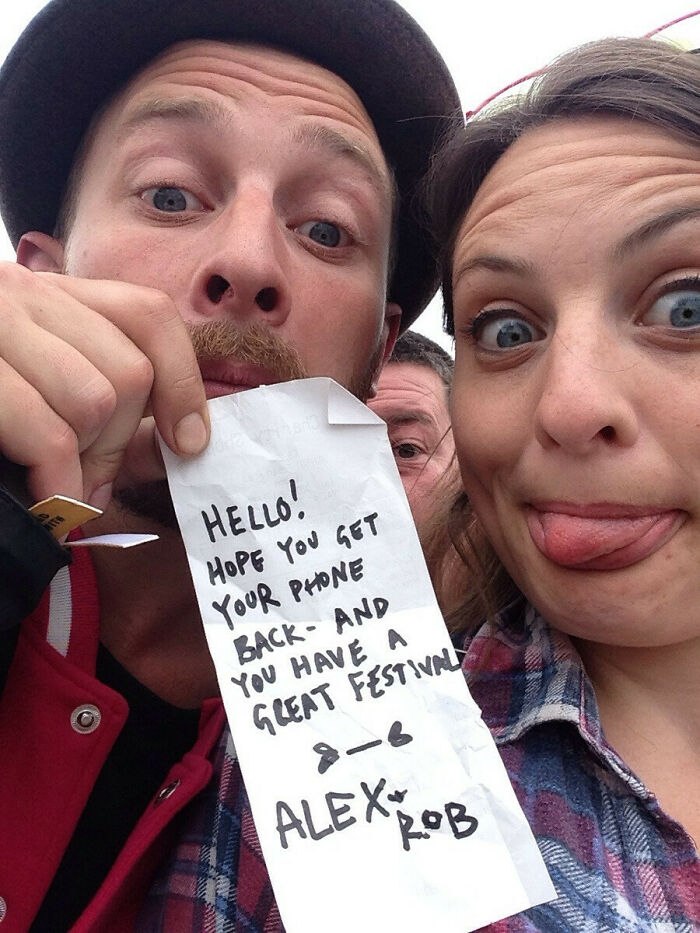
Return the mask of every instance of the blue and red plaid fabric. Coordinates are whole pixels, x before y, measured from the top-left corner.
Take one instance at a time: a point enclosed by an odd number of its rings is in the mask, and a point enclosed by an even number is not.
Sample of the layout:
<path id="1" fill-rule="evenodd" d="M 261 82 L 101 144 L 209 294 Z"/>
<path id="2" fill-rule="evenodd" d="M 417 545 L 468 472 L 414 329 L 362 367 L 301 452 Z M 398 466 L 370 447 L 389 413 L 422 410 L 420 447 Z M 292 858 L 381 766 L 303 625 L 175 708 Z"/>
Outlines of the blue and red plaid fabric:
<path id="1" fill-rule="evenodd" d="M 207 789 L 190 805 L 178 827 L 178 842 L 153 884 L 144 904 L 136 929 L 145 933 L 285 933 L 274 897 L 230 733 L 227 727 L 224 731 L 214 762 L 214 776 Z"/>
<path id="2" fill-rule="evenodd" d="M 604 741 L 593 688 L 568 637 L 552 631 L 532 609 L 518 604 L 505 613 L 498 631 L 486 626 L 465 644 L 464 670 L 481 673 L 470 676 L 471 690 L 493 734 L 557 890 L 558 899 L 489 926 L 490 933 L 690 933 L 700 930 L 700 863 L 692 841 L 685 831 L 662 811 L 655 798 Z M 284 933 L 230 736 L 226 731 L 217 753 L 214 781 L 187 812 L 178 843 L 145 902 L 137 930 L 149 933 L 214 933 Z"/>
<path id="3" fill-rule="evenodd" d="M 487 927 L 490 933 L 673 933 L 700 931 L 700 863 L 693 841 L 680 825 L 663 812 L 654 796 L 605 741 L 593 687 L 568 636 L 553 631 L 533 609 L 520 601 L 503 614 L 497 629 L 485 624 L 465 645 L 464 668 L 469 674 L 470 689 L 495 739 L 521 805 L 530 824 L 557 891 L 558 899 Z"/>

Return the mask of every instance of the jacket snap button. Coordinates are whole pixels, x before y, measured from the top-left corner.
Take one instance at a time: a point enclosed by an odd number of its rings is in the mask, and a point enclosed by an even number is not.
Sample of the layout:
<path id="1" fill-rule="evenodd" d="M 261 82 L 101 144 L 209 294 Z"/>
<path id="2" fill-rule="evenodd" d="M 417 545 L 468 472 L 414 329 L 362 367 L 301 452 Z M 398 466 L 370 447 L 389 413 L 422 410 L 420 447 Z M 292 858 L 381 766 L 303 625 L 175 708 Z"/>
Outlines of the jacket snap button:
<path id="1" fill-rule="evenodd" d="M 3 922 L 7 915 L 7 904 L 4 898 L 0 897 L 0 923 Z"/>
<path id="2" fill-rule="evenodd" d="M 180 785 L 181 781 L 178 778 L 162 788 L 157 795 L 154 802 L 155 806 L 159 804 L 170 797 Z"/>
<path id="3" fill-rule="evenodd" d="M 101 721 L 101 714 L 99 709 L 95 706 L 91 704 L 83 704 L 75 708 L 71 715 L 71 725 L 74 730 L 81 734 L 88 734 L 94 732 L 98 727 Z"/>

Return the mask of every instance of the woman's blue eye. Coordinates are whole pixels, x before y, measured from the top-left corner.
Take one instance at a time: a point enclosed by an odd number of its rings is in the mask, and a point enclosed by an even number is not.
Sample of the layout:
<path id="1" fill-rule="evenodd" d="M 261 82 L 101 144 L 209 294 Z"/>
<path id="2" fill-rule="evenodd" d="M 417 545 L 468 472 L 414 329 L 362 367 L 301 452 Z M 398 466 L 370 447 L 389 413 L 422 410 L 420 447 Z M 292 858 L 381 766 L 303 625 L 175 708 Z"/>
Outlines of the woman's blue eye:
<path id="1" fill-rule="evenodd" d="M 479 345 L 491 350 L 506 350 L 516 348 L 537 339 L 537 334 L 534 328 L 522 319 L 510 317 L 499 317 L 485 321 L 482 326 L 478 326 L 479 322 L 478 317 L 474 323 L 475 336 Z"/>
<path id="2" fill-rule="evenodd" d="M 140 196 L 158 211 L 169 213 L 176 213 L 188 210 L 197 210 L 202 208 L 201 202 L 189 191 L 177 187 L 164 186 L 155 188 L 149 188 Z"/>
<path id="3" fill-rule="evenodd" d="M 643 319 L 643 323 L 669 326 L 680 329 L 700 327 L 700 283 L 697 289 L 681 289 L 670 292 L 655 301 Z"/>
<path id="4" fill-rule="evenodd" d="M 331 248 L 339 246 L 343 237 L 343 233 L 337 225 L 327 221 L 312 220 L 300 225 L 298 231 L 320 245 Z"/>

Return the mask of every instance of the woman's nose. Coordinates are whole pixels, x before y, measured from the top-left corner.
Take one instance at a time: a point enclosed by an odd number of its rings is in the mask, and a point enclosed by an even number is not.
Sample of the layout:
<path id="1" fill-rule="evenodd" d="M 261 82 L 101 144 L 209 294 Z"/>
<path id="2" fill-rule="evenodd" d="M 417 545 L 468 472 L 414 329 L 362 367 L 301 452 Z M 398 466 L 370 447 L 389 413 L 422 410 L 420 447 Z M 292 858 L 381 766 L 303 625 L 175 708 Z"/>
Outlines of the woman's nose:
<path id="1" fill-rule="evenodd" d="M 538 439 L 544 447 L 558 446 L 574 453 L 585 455 L 601 446 L 631 446 L 638 435 L 638 423 L 632 393 L 634 364 L 621 346 L 617 351 L 616 344 L 621 342 L 614 333 L 602 331 L 598 334 L 582 339 L 567 339 L 554 334 L 544 365 L 543 381 L 535 415 L 535 428 Z"/>

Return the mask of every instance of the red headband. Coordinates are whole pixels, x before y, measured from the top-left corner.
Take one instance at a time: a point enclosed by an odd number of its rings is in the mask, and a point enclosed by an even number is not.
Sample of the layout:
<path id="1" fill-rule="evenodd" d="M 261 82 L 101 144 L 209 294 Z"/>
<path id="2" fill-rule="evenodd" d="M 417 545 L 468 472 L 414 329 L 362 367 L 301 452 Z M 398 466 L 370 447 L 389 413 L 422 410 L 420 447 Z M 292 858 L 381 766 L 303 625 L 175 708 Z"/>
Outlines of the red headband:
<path id="1" fill-rule="evenodd" d="M 490 103 L 504 93 L 522 83 L 545 73 L 546 67 L 531 72 L 508 84 L 484 100 L 474 109 L 465 112 L 465 118 L 468 120 L 479 112 Z M 654 29 L 640 38 L 650 38 L 678 23 L 696 16 L 700 14 L 700 9 L 685 14 Z"/>

